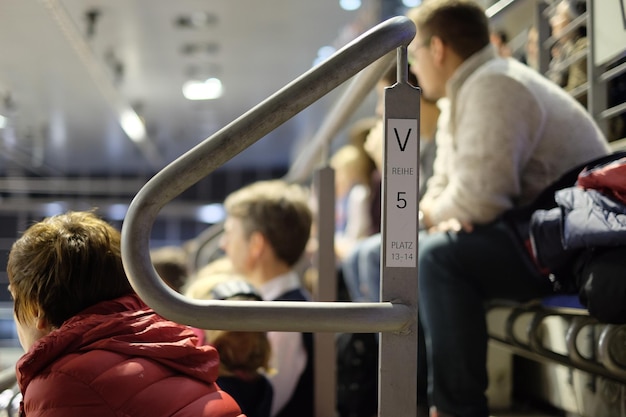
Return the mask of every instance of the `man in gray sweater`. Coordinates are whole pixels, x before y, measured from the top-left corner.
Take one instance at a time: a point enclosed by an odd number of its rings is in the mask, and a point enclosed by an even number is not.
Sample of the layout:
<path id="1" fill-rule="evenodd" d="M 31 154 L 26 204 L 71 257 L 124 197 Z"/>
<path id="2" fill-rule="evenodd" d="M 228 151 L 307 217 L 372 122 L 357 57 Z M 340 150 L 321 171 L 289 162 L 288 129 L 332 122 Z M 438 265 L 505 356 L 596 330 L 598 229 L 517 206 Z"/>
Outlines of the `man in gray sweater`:
<path id="1" fill-rule="evenodd" d="M 502 299 L 525 300 L 546 295 L 552 291 L 549 281 L 532 270 L 498 218 L 503 212 L 532 200 L 548 185 L 573 167 L 608 153 L 608 144 L 597 126 L 584 108 L 560 88 L 533 70 L 514 60 L 499 58 L 489 40 L 489 23 L 483 9 L 469 0 L 430 0 L 409 12 L 409 16 L 417 25 L 417 34 L 408 49 L 411 67 L 418 77 L 425 97 L 439 101 L 442 112 L 439 119 L 434 176 L 428 181 L 428 191 L 419 204 L 428 231 L 420 234 L 418 259 L 419 317 L 425 336 L 420 351 L 420 361 L 428 366 L 418 366 L 419 381 L 428 380 L 427 393 L 418 393 L 420 413 L 427 415 L 430 406 L 431 416 L 488 417 L 488 408 L 485 393 L 487 386 L 486 358 L 487 340 L 484 306 L 486 300 L 497 298 Z"/>

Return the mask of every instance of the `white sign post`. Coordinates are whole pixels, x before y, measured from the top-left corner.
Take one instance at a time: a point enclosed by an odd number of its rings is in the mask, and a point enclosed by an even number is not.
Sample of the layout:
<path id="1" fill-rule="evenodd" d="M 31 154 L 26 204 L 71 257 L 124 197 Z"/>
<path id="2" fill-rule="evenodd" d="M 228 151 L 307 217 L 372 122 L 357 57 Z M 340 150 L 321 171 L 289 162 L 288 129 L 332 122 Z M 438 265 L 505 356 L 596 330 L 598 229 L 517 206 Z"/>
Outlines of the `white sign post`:
<path id="1" fill-rule="evenodd" d="M 416 267 L 418 218 L 418 166 L 417 161 L 419 136 L 418 119 L 387 119 L 386 138 L 386 158 L 387 162 L 386 177 L 386 226 L 387 233 L 385 266 L 390 267 Z"/>
<path id="2" fill-rule="evenodd" d="M 380 370 L 379 381 L 388 381 L 379 385 L 379 417 L 397 415 L 398 404 L 402 404 L 403 415 L 414 417 L 417 413 L 417 282 L 418 199 L 419 109 L 420 97 L 419 90 L 407 83 L 408 67 L 405 48 L 398 48 L 398 83 L 385 89 L 384 132 L 383 184 L 381 264 L 381 301 L 399 302 L 415 307 L 415 324 L 400 333 L 385 332 L 380 334 Z"/>

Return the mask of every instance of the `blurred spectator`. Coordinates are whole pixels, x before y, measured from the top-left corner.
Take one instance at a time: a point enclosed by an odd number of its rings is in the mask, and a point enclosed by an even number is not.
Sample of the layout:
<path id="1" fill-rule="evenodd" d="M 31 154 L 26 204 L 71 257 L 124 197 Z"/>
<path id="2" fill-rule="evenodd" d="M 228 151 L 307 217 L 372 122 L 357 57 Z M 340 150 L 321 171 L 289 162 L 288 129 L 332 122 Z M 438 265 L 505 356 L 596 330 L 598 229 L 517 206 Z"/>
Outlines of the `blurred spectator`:
<path id="1" fill-rule="evenodd" d="M 213 260 L 209 263 L 203 266 L 195 272 L 190 274 L 186 281 L 186 283 L 183 288 L 183 292 L 186 291 L 186 287 L 190 286 L 196 278 L 200 276 L 200 271 L 202 271 L 201 275 L 226 274 L 233 273 L 233 268 L 231 260 L 225 255 L 222 255 Z"/>
<path id="2" fill-rule="evenodd" d="M 151 250 L 150 254 L 153 265 L 160 277 L 173 289 L 180 293 L 186 281 L 188 276 L 188 254 L 182 247 L 174 246 L 165 246 Z"/>
<path id="3" fill-rule="evenodd" d="M 354 247 L 357 242 L 370 234 L 371 226 L 370 203 L 370 180 L 373 167 L 372 161 L 364 150 L 352 144 L 347 144 L 338 149 L 330 160 L 330 166 L 335 170 L 335 252 L 340 262 Z"/>
<path id="4" fill-rule="evenodd" d="M 506 32 L 502 30 L 493 30 L 490 35 L 490 41 L 494 46 L 499 56 L 504 58 L 508 58 L 512 56 L 512 51 L 508 44 L 509 38 Z"/>
<path id="5" fill-rule="evenodd" d="M 530 67 L 537 71 L 539 70 L 539 36 L 537 28 L 533 25 L 528 28 L 527 34 L 526 41 L 524 45 L 524 54 L 520 61 L 526 64 Z"/>
<path id="6" fill-rule="evenodd" d="M 569 92 L 587 81 L 587 57 L 586 50 L 588 45 L 585 24 L 573 29 L 568 28 L 574 19 L 586 12 L 586 0 L 560 0 L 553 9 L 549 22 L 551 27 L 552 36 L 556 41 L 551 50 L 552 56 L 547 74 L 550 79 Z"/>
<path id="7" fill-rule="evenodd" d="M 421 93 L 420 98 L 420 157 L 419 166 L 420 170 L 419 181 L 419 195 L 423 195 L 426 190 L 426 183 L 432 174 L 434 161 L 436 152 L 436 144 L 434 139 L 437 126 L 438 117 L 440 112 L 435 101 L 429 99 Z M 382 76 L 376 87 L 377 96 L 376 113 L 378 119 L 375 125 L 369 132 L 364 145 L 365 150 L 374 162 L 378 171 L 382 173 L 383 165 L 383 157 L 384 135 L 383 130 L 384 92 L 385 88 L 391 86 L 396 83 L 397 71 L 396 67 L 392 67 Z M 411 66 L 409 64 L 408 83 L 419 88 L 419 82 L 416 76 L 410 70 Z"/>
<path id="8" fill-rule="evenodd" d="M 368 117 L 359 120 L 352 125 L 349 133 L 350 143 L 356 146 L 360 149 L 365 152 L 370 161 L 369 186 L 369 206 L 370 228 L 369 235 L 380 232 L 381 212 L 381 206 L 380 202 L 381 196 L 381 176 L 376 163 L 372 158 L 372 155 L 364 148 L 371 129 L 378 124 L 380 118 L 377 114 L 376 116 Z"/>
<path id="9" fill-rule="evenodd" d="M 442 108 L 436 136 L 437 148 L 434 171 L 420 205 L 426 230 L 420 232 L 417 259 L 419 325 L 424 333 L 418 349 L 418 382 L 418 404 L 424 416 L 432 406 L 431 416 L 487 417 L 489 413 L 487 397 L 485 302 L 494 299 L 525 301 L 547 295 L 552 291 L 551 279 L 540 274 L 501 218 L 508 210 L 529 203 L 556 179 L 575 166 L 608 153 L 609 149 L 601 131 L 587 111 L 566 92 L 527 66 L 512 59 L 501 60 L 490 43 L 490 24 L 484 9 L 474 0 L 430 0 L 408 12 L 418 31 L 407 50 L 425 96 L 446 103 Z"/>
<path id="10" fill-rule="evenodd" d="M 359 242 L 342 264 L 342 274 L 345 285 L 352 301 L 374 302 L 379 301 L 380 283 L 380 263 L 381 237 L 380 233 L 375 233 Z M 440 111 L 435 102 L 420 95 L 420 145 L 419 176 L 419 198 L 425 193 L 427 180 L 431 178 L 436 151 L 435 134 Z M 394 65 L 381 78 L 376 87 L 378 98 L 376 109 L 376 113 L 379 119 L 377 123 L 369 133 L 365 145 L 365 149 L 376 164 L 379 174 L 383 168 L 383 152 L 384 138 L 383 127 L 384 89 L 396 83 L 397 69 Z M 409 70 L 408 77 L 408 82 L 415 86 L 420 86 L 417 77 Z M 380 192 L 379 201 L 380 206 Z"/>
<path id="11" fill-rule="evenodd" d="M 220 387 L 235 399 L 247 417 L 269 417 L 270 413 L 273 394 L 271 385 L 265 375 L 269 373 L 269 362 L 271 351 L 269 341 L 265 332 L 254 332 L 214 330 L 204 330 L 205 342 L 215 347 L 220 355 L 220 367 L 217 382 Z M 213 266 L 209 265 L 196 273 L 185 291 L 185 295 L 194 299 L 239 300 L 258 301 L 262 300 L 256 289 L 241 277 L 231 273 L 212 273 Z"/>
<path id="12" fill-rule="evenodd" d="M 302 187 L 279 180 L 256 182 L 229 195 L 224 202 L 227 215 L 221 242 L 221 246 L 232 263 L 234 272 L 240 274 L 258 289 L 263 299 L 269 301 L 310 301 L 310 294 L 302 287 L 301 276 L 293 269 L 302 257 L 310 235 L 312 218 L 307 191 Z M 311 333 L 286 332 L 268 332 L 272 353 L 270 365 L 276 372 L 269 377 L 274 389 L 274 398 L 272 406 L 272 416 L 289 417 L 296 416 L 313 417 L 313 337 Z"/>
<path id="13" fill-rule="evenodd" d="M 23 397 L 19 416 L 76 417 L 132 416 L 137 417 L 168 416 L 241 417 L 240 409 L 230 395 L 220 389 L 215 382 L 218 375 L 219 354 L 215 348 L 200 344 L 190 328 L 161 318 L 135 294 L 127 278 L 122 264 L 119 232 L 91 212 L 70 212 L 45 219 L 31 226 L 12 246 L 7 265 L 10 292 L 14 300 L 14 312 L 20 341 L 26 353 L 16 364 L 17 378 Z"/>

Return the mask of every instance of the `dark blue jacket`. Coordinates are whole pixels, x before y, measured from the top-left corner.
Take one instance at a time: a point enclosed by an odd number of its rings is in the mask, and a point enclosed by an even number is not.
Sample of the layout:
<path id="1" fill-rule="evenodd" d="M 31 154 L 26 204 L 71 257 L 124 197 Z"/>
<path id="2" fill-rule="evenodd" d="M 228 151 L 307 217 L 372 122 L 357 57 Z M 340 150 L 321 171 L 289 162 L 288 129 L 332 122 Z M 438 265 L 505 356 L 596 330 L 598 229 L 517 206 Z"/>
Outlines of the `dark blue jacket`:
<path id="1" fill-rule="evenodd" d="M 604 166 L 626 157 L 626 152 L 615 152 L 615 153 L 595 159 L 573 168 L 548 187 L 531 203 L 505 212 L 499 220 L 505 224 L 510 231 L 512 240 L 519 248 L 522 256 L 531 264 L 531 268 L 536 271 L 535 279 L 544 280 L 550 278 L 558 292 L 575 292 L 577 288 L 574 284 L 573 260 L 581 253 L 581 248 L 571 248 L 565 249 L 562 245 L 561 232 L 562 228 L 563 210 L 557 201 L 559 191 L 575 187 L 581 173 Z M 566 204 L 568 197 L 564 193 L 561 204 Z M 578 211 L 574 218 L 579 216 Z"/>
<path id="2" fill-rule="evenodd" d="M 558 207 L 548 210 L 538 210 L 532 215 L 530 225 L 530 238 L 534 256 L 540 265 L 551 270 L 557 269 L 567 263 L 582 250 L 589 248 L 626 245 L 626 205 L 596 190 L 585 189 L 575 186 L 556 191 L 555 198 Z"/>

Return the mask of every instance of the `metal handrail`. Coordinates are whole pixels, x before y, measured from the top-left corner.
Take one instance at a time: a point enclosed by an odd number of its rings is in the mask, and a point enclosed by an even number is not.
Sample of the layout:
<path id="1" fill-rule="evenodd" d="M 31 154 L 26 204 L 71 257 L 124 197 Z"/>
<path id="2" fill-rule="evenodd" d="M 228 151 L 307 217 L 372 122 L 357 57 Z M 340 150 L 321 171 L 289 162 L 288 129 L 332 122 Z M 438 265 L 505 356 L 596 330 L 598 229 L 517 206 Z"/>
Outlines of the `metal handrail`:
<path id="1" fill-rule="evenodd" d="M 324 165 L 328 158 L 330 144 L 352 115 L 361 105 L 366 96 L 370 94 L 376 84 L 385 72 L 392 67 L 396 60 L 396 54 L 391 52 L 363 70 L 355 77 L 325 118 L 316 133 L 294 161 L 284 178 L 287 182 L 301 183 L 309 180 L 314 169 Z"/>
<path id="2" fill-rule="evenodd" d="M 16 373 L 14 367 L 8 367 L 0 371 L 0 392 L 6 389 L 10 389 L 14 387 L 17 381 Z"/>
<path id="3" fill-rule="evenodd" d="M 184 191 L 277 127 L 369 65 L 393 50 L 409 44 L 415 35 L 415 26 L 407 17 L 393 17 L 366 32 L 342 48 L 318 66 L 310 70 L 231 123 L 184 154 L 164 168 L 145 184 L 132 201 L 122 228 L 122 257 L 125 270 L 134 289 L 143 300 L 161 315 L 175 321 L 203 328 L 239 330 L 259 330 L 329 332 L 352 332 L 403 331 L 416 322 L 416 306 L 401 304 L 399 299 L 380 303 L 296 302 L 247 302 L 192 300 L 170 289 L 156 272 L 151 261 L 149 240 L 152 226 L 161 208 Z"/>
<path id="4" fill-rule="evenodd" d="M 358 109 L 364 99 L 372 90 L 376 83 L 395 61 L 396 54 L 391 53 L 366 68 L 356 76 L 331 109 L 315 134 L 294 160 L 284 178 L 288 182 L 302 183 L 309 180 L 313 170 L 326 162 L 331 141 L 336 138 L 338 133 L 345 125 L 350 116 Z M 490 20 L 505 12 L 509 7 L 521 2 L 520 0 L 499 0 L 485 11 Z"/>
<path id="5" fill-rule="evenodd" d="M 345 126 L 348 120 L 362 104 L 364 100 L 384 73 L 394 65 L 396 60 L 396 53 L 392 51 L 364 69 L 355 76 L 326 115 L 315 134 L 306 144 L 291 164 L 289 169 L 282 179 L 287 182 L 302 184 L 310 181 L 316 169 L 327 166 L 330 148 L 333 140 L 337 138 L 339 133 Z M 218 239 L 223 230 L 223 221 L 213 225 L 194 240 L 198 245 L 192 254 L 190 265 L 191 270 L 195 271 L 198 267 L 198 262 L 207 243 Z"/>
<path id="6" fill-rule="evenodd" d="M 586 310 L 566 308 L 550 308 L 545 306 L 505 304 L 494 303 L 488 306 L 489 310 L 499 308 L 508 310 L 505 322 L 504 335 L 500 335 L 495 329 L 488 329 L 490 341 L 519 355 L 533 360 L 548 363 L 557 363 L 568 367 L 577 369 L 621 383 L 626 382 L 626 367 L 611 356 L 610 347 L 618 331 L 623 331 L 623 326 L 610 325 L 601 323 L 596 319 L 589 316 Z M 542 327 L 548 317 L 559 317 L 567 320 L 568 325 L 565 337 L 566 347 L 566 353 L 561 353 L 543 345 L 541 331 Z M 577 344 L 578 336 L 585 326 L 603 325 L 604 329 L 597 343 L 598 359 L 586 358 L 581 352 Z M 522 339 L 516 336 L 514 330 L 516 324 L 521 322 L 521 318 L 526 315 L 530 315 L 530 320 Z"/>

